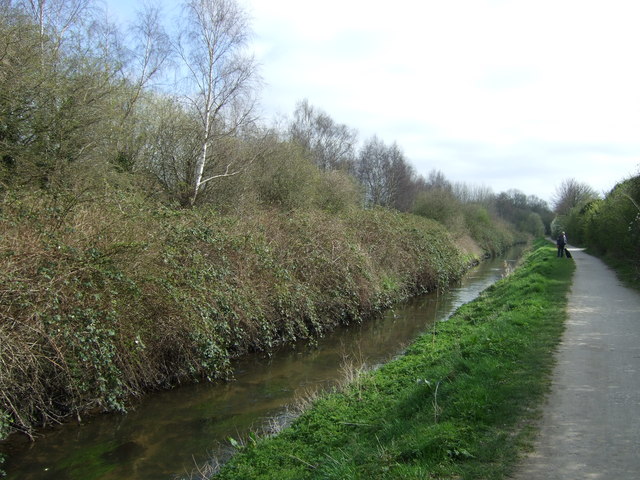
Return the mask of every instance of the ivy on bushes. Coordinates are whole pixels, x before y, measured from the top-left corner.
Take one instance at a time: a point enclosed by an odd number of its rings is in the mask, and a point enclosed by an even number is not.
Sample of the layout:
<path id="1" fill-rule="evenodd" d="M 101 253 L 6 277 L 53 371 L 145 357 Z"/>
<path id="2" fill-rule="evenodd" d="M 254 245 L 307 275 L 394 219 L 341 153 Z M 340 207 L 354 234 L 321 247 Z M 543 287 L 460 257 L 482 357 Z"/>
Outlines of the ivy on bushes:
<path id="1" fill-rule="evenodd" d="M 94 409 L 124 411 L 129 397 L 149 389 L 174 385 L 178 382 L 229 378 L 233 359 L 250 351 L 269 352 L 283 344 L 301 340 L 309 341 L 340 324 L 359 322 L 394 302 L 419 292 L 442 288 L 461 275 L 470 261 L 444 226 L 432 220 L 380 208 L 333 213 L 314 209 L 283 211 L 259 209 L 243 216 L 221 215 L 211 208 L 176 211 L 134 198 L 77 204 L 63 219 L 48 217 L 47 202 L 26 195 L 3 210 L 4 236 L 0 238 L 0 250 L 13 252 L 0 258 L 0 292 L 2 303 L 0 330 L 5 347 L 0 353 L 4 374 L 0 377 L 1 407 L 16 427 L 28 431 L 35 424 Z"/>

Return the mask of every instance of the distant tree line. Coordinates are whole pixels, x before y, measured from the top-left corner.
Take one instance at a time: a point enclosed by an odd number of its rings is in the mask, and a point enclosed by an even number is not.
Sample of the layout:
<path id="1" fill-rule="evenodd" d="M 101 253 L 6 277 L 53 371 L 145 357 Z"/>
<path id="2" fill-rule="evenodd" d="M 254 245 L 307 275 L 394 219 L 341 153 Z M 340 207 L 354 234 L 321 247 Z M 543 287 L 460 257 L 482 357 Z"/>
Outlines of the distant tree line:
<path id="1" fill-rule="evenodd" d="M 72 192 L 76 199 L 125 183 L 185 208 L 207 203 L 217 205 L 222 210 L 268 205 L 286 209 L 312 207 L 337 210 L 349 207 L 386 207 L 419 214 L 459 228 L 473 218 L 498 217 L 536 236 L 548 232 L 553 215 L 544 201 L 514 190 L 496 195 L 488 188 L 452 183 L 436 168 L 425 178 L 417 173 L 397 143 L 387 144 L 377 135 L 359 142 L 358 132 L 302 99 L 284 127 L 266 127 L 255 112 L 260 85 L 258 66 L 247 50 L 250 31 L 247 16 L 234 0 L 185 0 L 179 17 L 171 20 L 175 27 L 169 30 L 159 9 L 146 5 L 126 30 L 112 23 L 96 0 L 3 0 L 0 4 L 0 178 L 2 189 L 25 188 Z"/>

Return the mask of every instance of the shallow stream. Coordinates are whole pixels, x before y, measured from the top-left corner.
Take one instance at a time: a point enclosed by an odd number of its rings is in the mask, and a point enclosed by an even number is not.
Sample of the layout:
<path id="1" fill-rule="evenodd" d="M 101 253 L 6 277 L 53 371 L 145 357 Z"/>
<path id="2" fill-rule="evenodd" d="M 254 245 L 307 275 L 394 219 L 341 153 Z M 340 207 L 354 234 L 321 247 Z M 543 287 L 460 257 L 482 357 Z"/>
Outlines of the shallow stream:
<path id="1" fill-rule="evenodd" d="M 504 256 L 486 261 L 469 271 L 462 281 L 443 294 L 427 294 L 398 305 L 377 319 L 362 324 L 339 329 L 319 341 L 315 349 L 302 345 L 277 352 L 271 358 L 253 357 L 240 362 L 235 371 L 235 381 L 223 384 L 195 384 L 148 395 L 132 408 L 127 415 L 109 414 L 83 419 L 82 424 L 67 424 L 39 432 L 35 443 L 21 436 L 14 436 L 0 448 L 9 457 L 4 467 L 9 479 L 104 480 L 154 480 L 187 477 L 215 456 L 224 456 L 230 443 L 228 438 L 244 438 L 251 430 L 259 430 L 270 421 L 282 421 L 286 416 L 286 407 L 309 395 L 313 391 L 330 387 L 343 377 L 345 364 L 374 366 L 387 361 L 402 352 L 403 348 L 436 322 L 446 320 L 457 307 L 472 300 L 483 290 L 505 275 L 520 257 L 524 248 L 515 247 Z"/>

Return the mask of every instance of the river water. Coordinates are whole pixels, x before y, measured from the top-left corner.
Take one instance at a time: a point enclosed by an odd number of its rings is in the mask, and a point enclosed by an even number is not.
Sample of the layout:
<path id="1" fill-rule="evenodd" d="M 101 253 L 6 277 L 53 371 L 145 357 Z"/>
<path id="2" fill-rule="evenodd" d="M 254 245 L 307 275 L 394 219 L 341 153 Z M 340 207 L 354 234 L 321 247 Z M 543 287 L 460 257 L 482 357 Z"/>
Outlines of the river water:
<path id="1" fill-rule="evenodd" d="M 67 424 L 39 432 L 35 443 L 16 435 L 0 446 L 9 457 L 4 467 L 8 474 L 7 479 L 104 480 L 152 480 L 188 477 L 199 466 L 205 465 L 214 456 L 223 457 L 228 450 L 229 438 L 244 438 L 250 431 L 259 430 L 272 419 L 282 421 L 286 416 L 286 406 L 307 397 L 311 391 L 329 388 L 343 377 L 345 365 L 353 364 L 373 366 L 383 363 L 400 354 L 407 345 L 436 322 L 446 320 L 457 307 L 474 299 L 478 294 L 512 269 L 524 249 L 516 247 L 501 257 L 488 260 L 469 271 L 462 281 L 443 294 L 426 294 L 398 305 L 378 318 L 363 324 L 338 329 L 318 342 L 314 348 L 303 345 L 278 351 L 271 358 L 255 357 L 241 361 L 235 370 L 234 381 L 223 384 L 195 384 L 146 396 L 125 415 L 109 414 L 83 419 L 82 424 Z"/>

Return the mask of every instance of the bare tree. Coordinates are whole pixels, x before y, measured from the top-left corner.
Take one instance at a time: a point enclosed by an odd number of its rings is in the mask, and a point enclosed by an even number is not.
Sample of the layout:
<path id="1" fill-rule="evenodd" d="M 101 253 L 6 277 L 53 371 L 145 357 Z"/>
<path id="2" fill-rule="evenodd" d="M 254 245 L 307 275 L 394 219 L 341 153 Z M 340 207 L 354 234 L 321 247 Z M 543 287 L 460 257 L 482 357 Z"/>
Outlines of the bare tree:
<path id="1" fill-rule="evenodd" d="M 495 195 L 490 187 L 483 185 L 468 184 L 464 182 L 455 182 L 452 187 L 453 194 L 462 204 L 469 204 L 473 203 L 488 206 L 493 202 Z"/>
<path id="2" fill-rule="evenodd" d="M 439 170 L 434 169 L 429 172 L 426 185 L 428 189 L 432 189 L 441 190 L 449 192 L 453 192 L 453 186 L 449 180 L 446 177 L 443 172 Z"/>
<path id="3" fill-rule="evenodd" d="M 156 6 L 146 3 L 137 14 L 135 23 L 131 26 L 132 36 L 132 45 L 128 52 L 131 59 L 130 78 L 133 88 L 131 99 L 126 108 L 125 118 L 129 116 L 135 104 L 143 90 L 162 70 L 171 56 L 171 41 L 160 20 L 161 10 Z"/>
<path id="4" fill-rule="evenodd" d="M 93 0 L 17 0 L 16 7 L 32 18 L 34 23 L 38 24 L 41 41 L 41 50 L 44 50 L 45 44 L 57 51 L 61 48 L 65 39 L 73 29 L 76 26 L 84 20 L 83 16 L 90 6 Z"/>
<path id="5" fill-rule="evenodd" d="M 140 133 L 149 130 L 149 126 L 157 119 L 143 118 L 136 114 L 150 106 L 144 104 L 145 94 L 150 93 L 149 87 L 162 73 L 170 62 L 172 53 L 171 39 L 165 30 L 161 20 L 161 9 L 148 3 L 143 3 L 142 9 L 137 12 L 134 22 L 129 26 L 127 38 L 121 42 L 122 36 L 114 25 L 115 41 L 108 48 L 113 47 L 117 55 L 117 60 L 112 63 L 119 66 L 120 80 L 122 96 L 118 103 L 120 107 L 118 119 L 114 119 L 114 127 L 116 156 L 113 162 L 119 170 L 130 171 L 137 167 L 146 167 L 145 162 L 140 156 L 145 148 L 147 139 Z M 103 22 L 106 28 L 110 27 L 108 22 Z M 103 35 L 110 35 L 107 30 Z M 147 98 L 147 103 L 152 101 Z"/>
<path id="6" fill-rule="evenodd" d="M 387 171 L 387 178 L 389 194 L 389 205 L 401 211 L 408 211 L 412 208 L 417 192 L 417 184 L 415 180 L 416 176 L 414 168 L 407 161 L 399 146 L 394 142 L 388 149 L 389 160 L 390 162 Z"/>
<path id="7" fill-rule="evenodd" d="M 137 122 L 136 127 L 141 130 L 138 135 L 143 138 L 140 167 L 155 176 L 164 187 L 173 197 L 178 199 L 189 198 L 190 193 L 189 180 L 193 172 L 194 162 L 199 153 L 198 120 L 184 110 L 184 106 L 176 99 L 166 95 L 148 95 L 141 104 L 141 117 L 148 119 L 144 122 Z"/>
<path id="8" fill-rule="evenodd" d="M 583 205 L 592 200 L 599 198 L 598 193 L 591 187 L 587 184 L 578 182 L 577 180 L 571 178 L 563 181 L 554 194 L 553 201 L 554 211 L 559 215 L 565 215 L 569 213 L 572 208 Z"/>
<path id="9" fill-rule="evenodd" d="M 188 74 L 187 81 L 189 88 L 186 97 L 189 104 L 197 113 L 200 123 L 200 151 L 196 160 L 190 181 L 190 196 L 182 201 L 186 205 L 193 206 L 204 185 L 214 179 L 238 174 L 242 169 L 236 158 L 226 159 L 218 157 L 216 162 L 209 162 L 213 157 L 210 151 L 218 141 L 233 135 L 242 127 L 252 121 L 254 84 L 257 79 L 257 68 L 253 58 L 245 54 L 249 33 L 247 17 L 234 0 L 187 0 L 184 6 L 187 21 L 177 45 L 177 51 Z"/>
<path id="10" fill-rule="evenodd" d="M 407 210 L 411 207 L 415 193 L 412 188 L 416 185 L 414 169 L 407 162 L 402 152 L 396 143 L 388 147 L 375 135 L 365 143 L 359 154 L 356 172 L 356 176 L 365 188 L 367 200 L 369 204 L 396 208 L 402 210 Z"/>
<path id="11" fill-rule="evenodd" d="M 365 189 L 367 203 L 371 205 L 385 205 L 388 194 L 386 188 L 385 175 L 386 149 L 384 144 L 376 135 L 366 142 L 360 151 L 358 159 L 357 172 L 357 177 L 363 185 Z"/>
<path id="12" fill-rule="evenodd" d="M 294 119 L 289 128 L 290 137 L 311 153 L 314 163 L 321 169 L 325 171 L 336 170 L 351 170 L 355 154 L 354 150 L 357 139 L 357 132 L 343 124 L 338 124 L 327 114 L 312 107 L 306 99 L 298 103 L 294 115 Z"/>

